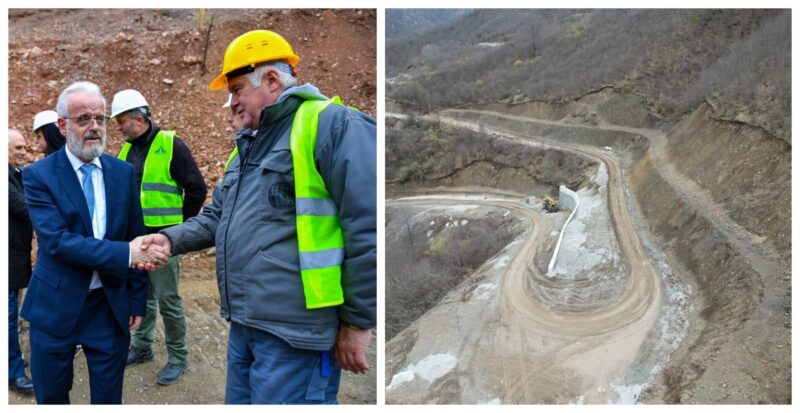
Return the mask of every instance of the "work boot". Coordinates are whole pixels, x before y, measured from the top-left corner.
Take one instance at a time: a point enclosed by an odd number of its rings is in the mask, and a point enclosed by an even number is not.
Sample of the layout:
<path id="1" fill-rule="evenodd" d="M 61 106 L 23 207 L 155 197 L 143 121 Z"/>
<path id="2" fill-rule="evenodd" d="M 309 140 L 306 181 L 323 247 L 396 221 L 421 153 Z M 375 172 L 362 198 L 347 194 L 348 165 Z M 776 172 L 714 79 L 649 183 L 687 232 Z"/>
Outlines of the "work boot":
<path id="1" fill-rule="evenodd" d="M 177 364 L 168 362 L 166 366 L 158 373 L 157 380 L 157 384 L 166 386 L 173 384 L 178 381 L 188 366 L 188 361 L 181 364 Z"/>
<path id="2" fill-rule="evenodd" d="M 21 394 L 33 394 L 34 388 L 32 380 L 23 374 L 24 375 L 14 379 L 9 379 L 9 388 Z"/>
<path id="3" fill-rule="evenodd" d="M 131 346 L 128 353 L 126 367 L 131 367 L 137 365 L 141 363 L 152 361 L 154 360 L 154 354 L 150 348 L 146 349 L 141 349 Z"/>

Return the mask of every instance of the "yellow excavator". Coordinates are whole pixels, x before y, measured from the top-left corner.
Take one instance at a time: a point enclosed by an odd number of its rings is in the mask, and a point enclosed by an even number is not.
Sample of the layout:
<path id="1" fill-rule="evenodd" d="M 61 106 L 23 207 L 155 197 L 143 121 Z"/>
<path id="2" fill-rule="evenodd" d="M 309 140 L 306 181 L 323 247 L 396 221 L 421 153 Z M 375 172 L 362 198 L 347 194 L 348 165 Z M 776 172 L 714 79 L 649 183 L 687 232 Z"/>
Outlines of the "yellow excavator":
<path id="1" fill-rule="evenodd" d="M 558 212 L 559 210 L 559 204 L 557 200 L 549 196 L 544 196 L 543 201 L 543 209 L 547 212 Z"/>

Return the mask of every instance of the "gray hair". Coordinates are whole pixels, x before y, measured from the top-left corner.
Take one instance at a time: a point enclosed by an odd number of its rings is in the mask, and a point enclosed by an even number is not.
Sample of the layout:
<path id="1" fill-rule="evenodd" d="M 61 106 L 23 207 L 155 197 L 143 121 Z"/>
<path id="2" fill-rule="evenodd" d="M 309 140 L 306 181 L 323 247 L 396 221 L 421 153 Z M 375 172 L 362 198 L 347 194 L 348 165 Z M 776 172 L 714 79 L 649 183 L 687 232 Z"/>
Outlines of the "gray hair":
<path id="1" fill-rule="evenodd" d="M 23 138 L 24 141 L 24 134 L 18 129 L 9 127 L 8 130 L 8 135 L 7 139 L 9 146 L 11 143 L 11 134 L 15 132 L 20 134 Z"/>
<path id="2" fill-rule="evenodd" d="M 279 75 L 279 82 L 284 89 L 298 85 L 299 83 L 298 79 L 292 75 L 292 69 L 290 65 L 282 61 L 272 61 L 257 67 L 250 73 L 246 75 L 253 87 L 260 87 L 264 75 L 271 69 L 275 70 Z"/>
<path id="3" fill-rule="evenodd" d="M 145 122 L 149 122 L 150 121 L 149 116 L 149 112 L 147 108 L 145 107 L 138 107 L 125 112 L 122 112 L 127 114 L 132 118 L 136 119 L 137 118 L 142 118 Z"/>
<path id="4" fill-rule="evenodd" d="M 87 81 L 79 81 L 73 83 L 63 90 L 59 96 L 57 102 L 56 110 L 59 117 L 64 118 L 69 117 L 68 108 L 68 104 L 67 102 L 70 95 L 79 92 L 89 93 L 97 96 L 102 100 L 104 111 L 106 107 L 106 100 L 97 84 Z"/>

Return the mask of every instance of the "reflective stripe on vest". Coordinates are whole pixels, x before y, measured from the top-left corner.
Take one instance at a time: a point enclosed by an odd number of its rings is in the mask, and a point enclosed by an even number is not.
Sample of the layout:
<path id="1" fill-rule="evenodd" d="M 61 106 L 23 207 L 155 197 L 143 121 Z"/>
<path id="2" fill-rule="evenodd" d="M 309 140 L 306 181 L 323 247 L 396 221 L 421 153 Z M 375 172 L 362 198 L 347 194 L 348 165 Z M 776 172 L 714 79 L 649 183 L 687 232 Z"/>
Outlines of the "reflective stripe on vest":
<path id="1" fill-rule="evenodd" d="M 302 281 L 307 309 L 321 308 L 339 305 L 344 302 L 341 281 L 341 267 L 344 257 L 344 238 L 339 222 L 338 209 L 326 188 L 323 180 L 316 168 L 314 156 L 319 115 L 330 103 L 341 105 L 339 97 L 328 100 L 309 100 L 300 105 L 294 118 L 290 138 L 290 145 L 293 161 L 295 185 L 297 234 Z"/>
<path id="2" fill-rule="evenodd" d="M 147 227 L 159 227 L 183 223 L 183 191 L 171 176 L 170 171 L 170 165 L 173 154 L 173 147 L 175 131 L 165 131 L 161 130 L 154 138 L 144 163 L 142 181 L 140 192 L 140 200 L 144 218 L 144 222 Z M 117 158 L 126 161 L 132 144 L 126 142 Z"/>

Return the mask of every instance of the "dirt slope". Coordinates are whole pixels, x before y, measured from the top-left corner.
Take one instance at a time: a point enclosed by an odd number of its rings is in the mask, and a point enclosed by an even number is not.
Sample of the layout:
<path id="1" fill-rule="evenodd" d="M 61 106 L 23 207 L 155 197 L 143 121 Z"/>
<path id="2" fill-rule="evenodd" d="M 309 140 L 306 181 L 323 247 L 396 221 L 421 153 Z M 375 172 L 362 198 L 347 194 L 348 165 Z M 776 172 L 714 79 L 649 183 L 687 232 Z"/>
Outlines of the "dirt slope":
<path id="1" fill-rule="evenodd" d="M 33 115 L 42 110 L 54 108 L 59 92 L 72 81 L 91 80 L 100 86 L 109 102 L 117 91 L 128 88 L 139 89 L 149 102 L 156 122 L 164 128 L 177 130 L 193 151 L 210 187 L 215 185 L 220 176 L 221 166 L 232 149 L 229 139 L 233 132 L 226 122 L 228 112 L 220 108 L 227 98 L 226 91 L 208 91 L 208 84 L 218 74 L 225 48 L 234 37 L 254 28 L 268 28 L 283 35 L 301 58 L 298 69 L 301 81 L 314 83 L 325 95 L 340 95 L 345 102 L 375 116 L 376 12 L 369 10 L 215 10 L 205 73 L 200 72 L 206 33 L 198 26 L 195 10 L 110 10 L 58 9 L 36 11 L 12 10 L 9 14 L 9 125 L 30 133 Z M 109 131 L 108 151 L 116 155 L 123 141 L 114 128 Z"/>

